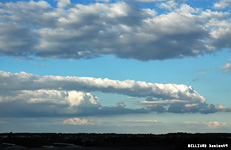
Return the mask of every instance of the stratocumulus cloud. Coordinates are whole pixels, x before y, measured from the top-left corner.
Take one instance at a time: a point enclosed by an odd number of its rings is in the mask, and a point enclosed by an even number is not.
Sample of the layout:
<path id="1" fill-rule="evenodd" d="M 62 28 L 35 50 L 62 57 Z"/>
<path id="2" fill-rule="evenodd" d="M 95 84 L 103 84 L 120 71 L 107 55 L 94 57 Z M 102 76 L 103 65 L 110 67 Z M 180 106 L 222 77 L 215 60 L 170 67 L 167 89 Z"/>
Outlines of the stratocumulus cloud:
<path id="1" fill-rule="evenodd" d="M 44 117 L 56 117 L 60 116 L 67 117 L 88 116 L 101 115 L 116 115 L 142 113 L 158 112 L 183 113 L 194 113 L 198 112 L 202 113 L 229 112 L 231 111 L 231 107 L 226 107 L 221 104 L 216 106 L 212 104 L 207 104 L 205 98 L 197 93 L 193 88 L 185 85 L 148 83 L 139 81 L 128 80 L 122 81 L 88 77 L 79 77 L 45 76 L 41 76 L 23 72 L 17 73 L 12 73 L 0 71 L 0 115 L 15 117 L 37 117 L 35 116 Z M 137 106 L 143 106 L 140 108 L 127 108 L 124 102 L 119 102 L 119 98 L 116 106 L 103 106 L 100 102 L 100 98 L 90 93 L 96 91 L 107 93 L 113 93 L 130 96 L 131 98 L 136 97 L 143 98 L 147 100 L 136 102 Z"/>
<path id="2" fill-rule="evenodd" d="M 197 56 L 205 53 L 209 53 L 231 47 L 230 34 L 231 36 L 230 14 L 227 12 L 219 12 L 211 10 L 204 11 L 176 1 L 142 0 L 138 2 L 154 2 L 158 3 L 159 8 L 172 10 L 171 12 L 163 14 L 157 14 L 156 9 L 143 8 L 135 7 L 135 5 L 121 1 L 114 3 L 107 2 L 105 3 L 93 3 L 89 5 L 77 4 L 73 4 L 68 0 L 62 0 L 57 3 L 57 7 L 51 6 L 47 1 L 11 2 L 0 3 L 0 55 L 3 56 L 39 57 L 63 59 L 69 59 L 92 58 L 104 55 L 113 55 L 122 58 L 131 58 L 144 61 L 153 60 L 159 60 L 192 56 Z M 229 4 L 224 0 L 219 3 L 214 3 L 214 8 L 222 8 L 221 3 Z"/>
<path id="3" fill-rule="evenodd" d="M 227 123 L 215 121 L 187 121 L 183 123 L 185 124 L 193 126 L 196 125 L 196 126 L 200 125 L 205 126 L 209 128 L 219 128 L 227 126 L 229 126 Z"/>
<path id="4" fill-rule="evenodd" d="M 12 73 L 0 71 L 0 88 L 2 92 L 6 91 L 23 90 L 37 90 L 42 89 L 51 90 L 58 90 L 60 89 L 70 91 L 72 90 L 88 92 L 98 91 L 106 93 L 113 93 L 122 94 L 135 97 L 145 97 L 149 96 L 161 99 L 182 99 L 202 103 L 206 101 L 206 99 L 198 93 L 190 86 L 173 84 L 169 84 L 149 83 L 142 81 L 127 80 L 123 81 L 106 79 L 87 77 L 79 77 L 69 76 L 65 77 L 59 76 L 41 76 L 27 73 L 23 72 L 17 73 Z"/>

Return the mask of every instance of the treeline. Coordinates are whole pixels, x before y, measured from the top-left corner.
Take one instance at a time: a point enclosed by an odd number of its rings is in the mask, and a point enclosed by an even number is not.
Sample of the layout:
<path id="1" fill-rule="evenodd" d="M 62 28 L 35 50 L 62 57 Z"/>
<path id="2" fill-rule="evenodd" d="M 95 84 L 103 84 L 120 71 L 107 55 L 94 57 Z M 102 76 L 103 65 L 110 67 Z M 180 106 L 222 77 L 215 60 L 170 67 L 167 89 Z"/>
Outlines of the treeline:
<path id="1" fill-rule="evenodd" d="M 123 134 L 107 133 L 103 134 L 89 133 L 78 133 L 74 134 L 64 133 L 0 133 L 0 143 L 11 143 L 22 146 L 29 147 L 35 147 L 50 146 L 56 143 L 68 143 L 88 147 L 116 146 L 173 146 L 179 148 L 177 149 L 182 149 L 187 148 L 188 144 L 228 144 L 231 148 L 231 133 L 203 133 L 205 134 L 197 133 L 193 134 L 187 133 L 180 133 L 158 134 L 159 135 L 153 134 Z"/>

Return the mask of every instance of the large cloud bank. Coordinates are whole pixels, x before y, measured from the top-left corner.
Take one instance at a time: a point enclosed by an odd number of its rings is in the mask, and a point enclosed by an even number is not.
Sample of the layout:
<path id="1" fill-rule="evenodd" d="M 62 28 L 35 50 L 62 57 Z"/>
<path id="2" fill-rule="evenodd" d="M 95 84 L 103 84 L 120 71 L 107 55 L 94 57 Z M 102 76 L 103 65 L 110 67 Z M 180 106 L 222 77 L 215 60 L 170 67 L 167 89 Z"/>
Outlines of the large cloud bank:
<path id="1" fill-rule="evenodd" d="M 149 96 L 165 100 L 166 99 L 180 99 L 203 103 L 206 101 L 204 97 L 200 96 L 193 88 L 185 85 L 169 84 L 147 83 L 148 82 L 129 80 L 122 81 L 114 80 L 97 78 L 87 77 L 78 77 L 46 76 L 40 76 L 23 72 L 17 73 L 13 73 L 5 72 L 1 71 L 0 74 L 1 84 L 0 88 L 3 94 L 9 91 L 22 90 L 38 90 L 42 89 L 51 90 L 61 90 L 72 91 L 70 90 L 89 92 L 98 91 L 106 93 L 112 93 L 123 94 L 128 96 L 139 97 L 145 97 Z"/>
<path id="2" fill-rule="evenodd" d="M 73 4 L 68 1 L 61 0 L 57 3 L 57 7 L 51 6 L 47 1 L 32 1 L 26 2 L 24 1 L 0 3 L 0 56 L 9 56 L 32 57 L 36 56 L 63 59 L 69 59 L 92 58 L 104 55 L 114 55 L 120 58 L 131 58 L 144 61 L 151 60 L 160 60 L 174 58 L 181 58 L 191 56 L 195 56 L 231 47 L 231 34 L 230 13 L 224 11 L 208 10 L 202 10 L 197 8 L 193 8 L 186 4 L 169 1 L 157 1 L 159 8 L 165 9 L 171 9 L 172 11 L 164 14 L 158 13 L 156 9 L 140 8 L 133 4 L 120 1 L 113 3 L 94 3 L 86 5 L 82 4 Z M 215 3 L 213 8 L 221 9 L 220 3 Z M 151 1 L 138 1 L 141 2 L 153 2 Z"/>
<path id="3" fill-rule="evenodd" d="M 168 84 L 148 83 L 140 81 L 127 80 L 123 81 L 86 77 L 77 77 L 47 76 L 41 76 L 23 72 L 17 73 L 12 73 L 0 71 L 0 114 L 6 116 L 28 116 L 26 117 L 35 116 L 47 116 L 45 117 L 54 116 L 71 116 L 69 117 L 96 115 L 115 115 L 133 113 L 146 113 L 155 111 L 160 112 L 187 113 L 195 112 L 208 113 L 212 113 L 220 111 L 230 111 L 231 109 L 220 104 L 216 106 L 212 104 L 207 104 L 205 98 L 198 93 L 191 87 L 184 85 Z M 96 91 L 107 93 L 115 93 L 135 97 L 142 98 L 146 100 L 137 102 L 137 106 L 143 106 L 140 108 L 127 108 L 125 104 L 121 102 L 114 106 L 103 106 L 100 102 L 100 98 L 90 93 Z"/>

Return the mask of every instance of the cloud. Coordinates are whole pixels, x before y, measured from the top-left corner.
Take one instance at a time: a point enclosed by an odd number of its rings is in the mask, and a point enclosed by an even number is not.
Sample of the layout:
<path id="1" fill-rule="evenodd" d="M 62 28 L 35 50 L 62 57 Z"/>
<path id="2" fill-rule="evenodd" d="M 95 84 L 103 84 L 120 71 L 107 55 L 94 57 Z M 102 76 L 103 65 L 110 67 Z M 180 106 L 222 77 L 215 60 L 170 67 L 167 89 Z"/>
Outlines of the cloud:
<path id="1" fill-rule="evenodd" d="M 230 72 L 231 68 L 231 63 L 228 63 L 224 66 L 218 68 L 225 71 L 223 72 Z"/>
<path id="2" fill-rule="evenodd" d="M 29 55 L 34 52 L 31 50 L 34 48 L 36 44 L 36 40 L 33 38 L 33 34 L 31 30 L 27 27 L 19 25 L 16 25 L 8 23 L 1 23 L 0 21 L 0 55 L 3 56 L 8 56 L 27 57 L 31 57 L 27 55 L 29 54 Z"/>
<path id="3" fill-rule="evenodd" d="M 86 119 L 75 118 L 71 118 L 66 120 L 65 121 L 64 119 L 63 124 L 76 125 L 94 125 L 94 123 Z"/>
<path id="4" fill-rule="evenodd" d="M 122 58 L 128 59 L 130 58 L 144 61 L 170 59 L 174 58 L 193 57 L 204 54 L 231 47 L 230 38 L 230 21 L 228 13 L 214 12 L 210 10 L 202 11 L 198 11 L 199 9 L 188 6 L 190 5 L 182 4 L 175 8 L 177 1 L 168 1 L 161 6 L 173 10 L 165 14 L 158 14 L 155 9 L 145 8 L 140 8 L 128 3 L 121 1 L 114 3 L 92 3 L 88 5 L 78 4 L 73 4 L 68 0 L 58 0 L 57 7 L 52 7 L 47 1 L 40 1 L 0 3 L 0 34 L 0 56 L 6 56 L 37 57 L 63 59 L 79 59 L 84 58 L 88 59 L 98 57 L 105 55 L 113 55 Z M 225 26 L 220 26 L 221 22 L 224 22 Z M 143 1 L 144 2 L 153 2 L 149 0 Z"/>
<path id="5" fill-rule="evenodd" d="M 104 2 L 108 3 L 112 0 L 96 0 L 96 2 Z"/>
<path id="6" fill-rule="evenodd" d="M 180 100 L 172 99 L 170 100 L 166 100 L 160 101 L 152 100 L 146 101 L 148 100 L 137 102 L 138 106 L 139 105 L 145 106 L 148 110 L 153 111 L 155 111 L 161 113 L 165 112 L 174 113 L 197 113 L 199 112 L 204 114 L 220 112 L 231 112 L 231 108 L 230 107 L 226 107 L 221 104 L 217 105 L 211 104 L 204 102 L 184 100 Z"/>
<path id="7" fill-rule="evenodd" d="M 0 120 L 0 125 L 3 124 L 5 124 L 7 122 L 3 120 Z"/>
<path id="8" fill-rule="evenodd" d="M 229 6 L 230 6 L 231 1 L 229 0 L 221 0 L 218 2 L 214 3 L 214 7 L 217 9 L 224 9 L 228 7 Z"/>
<path id="9" fill-rule="evenodd" d="M 203 12 L 202 11 L 201 16 L 202 18 L 213 19 L 227 19 L 225 18 L 230 15 L 229 14 L 228 12 L 221 12 L 215 11 L 207 10 Z"/>
<path id="10" fill-rule="evenodd" d="M 77 91 L 71 91 L 67 93 L 69 94 L 68 95 L 67 99 L 69 100 L 70 104 L 72 107 L 75 106 L 84 105 L 82 106 L 86 106 L 90 107 L 88 106 L 92 105 L 94 106 L 99 104 L 99 98 L 95 96 L 91 95 L 91 93 L 85 93 Z"/>
<path id="11" fill-rule="evenodd" d="M 99 98 L 95 96 L 90 93 L 85 93 L 78 91 L 49 90 L 19 90 L 15 91 L 12 91 L 7 94 L 0 96 L 0 116 L 5 117 L 66 117 L 87 116 L 91 116 L 120 115 L 125 114 L 144 113 L 148 113 L 148 111 L 144 109 L 133 109 L 125 108 L 125 103 L 118 103 L 117 106 L 102 106 L 100 103 Z"/>
<path id="12" fill-rule="evenodd" d="M 199 126 L 201 125 L 206 126 L 209 128 L 219 128 L 227 126 L 227 123 L 220 122 L 216 121 L 186 121 L 188 122 L 184 122 L 184 124 L 194 125 Z"/>
<path id="13" fill-rule="evenodd" d="M 150 96 L 161 99 L 180 99 L 203 102 L 207 100 L 202 96 L 201 96 L 190 86 L 173 84 L 169 84 L 149 83 L 142 81 L 127 80 L 123 81 L 114 80 L 97 78 L 87 77 L 72 77 L 66 76 L 68 77 L 54 76 L 40 76 L 23 72 L 17 73 L 12 73 L 0 71 L 0 77 L 1 81 L 0 84 L 0 88 L 3 92 L 6 91 L 6 92 L 14 90 L 37 90 L 41 89 L 52 90 L 59 90 L 59 89 L 71 91 L 71 90 L 89 92 L 98 91 L 106 93 L 114 93 L 121 94 L 133 97 L 145 97 Z M 73 95 L 78 95 L 78 93 L 73 93 Z"/>
<path id="14" fill-rule="evenodd" d="M 70 0 L 59 0 L 57 4 L 58 7 L 65 7 L 71 4 Z"/>
<path id="15" fill-rule="evenodd" d="M 201 69 L 198 71 L 198 74 L 203 75 L 209 74 L 207 73 L 212 69 Z"/>
<path id="16" fill-rule="evenodd" d="M 129 98 L 124 98 L 120 100 L 122 101 L 127 101 L 125 100 L 135 99 L 137 97 L 127 97 Z"/>
<path id="17" fill-rule="evenodd" d="M 216 105 L 206 103 L 206 99 L 200 95 L 191 87 L 185 85 L 169 84 L 148 83 L 141 81 L 126 80 L 122 81 L 106 79 L 87 77 L 79 77 L 69 76 L 65 77 L 59 76 L 41 76 L 23 72 L 17 73 L 12 73 L 0 71 L 0 111 L 2 115 L 7 116 L 21 117 L 24 116 L 30 117 L 59 116 L 67 117 L 86 116 L 92 116 L 117 115 L 128 114 L 158 112 L 183 113 L 195 113 L 199 112 L 201 113 L 230 112 L 231 108 L 223 106 L 222 104 Z M 131 99 L 135 97 L 147 99 L 146 100 L 135 103 L 142 107 L 138 109 L 127 108 L 124 102 L 119 102 L 114 106 L 105 106 L 101 105 L 100 100 L 97 96 L 90 94 L 95 91 L 106 93 L 115 93 L 123 95 L 127 95 Z"/>
<path id="18" fill-rule="evenodd" d="M 174 2 L 176 1 L 171 0 L 169 1 L 168 1 L 165 3 L 163 3 L 159 4 L 159 7 L 163 9 L 165 9 L 172 10 L 172 9 L 177 7 L 178 5 L 178 3 Z"/>
<path id="19" fill-rule="evenodd" d="M 219 103 L 216 107 L 216 109 L 227 112 L 231 112 L 231 107 L 225 107 L 224 105 L 220 104 Z"/>

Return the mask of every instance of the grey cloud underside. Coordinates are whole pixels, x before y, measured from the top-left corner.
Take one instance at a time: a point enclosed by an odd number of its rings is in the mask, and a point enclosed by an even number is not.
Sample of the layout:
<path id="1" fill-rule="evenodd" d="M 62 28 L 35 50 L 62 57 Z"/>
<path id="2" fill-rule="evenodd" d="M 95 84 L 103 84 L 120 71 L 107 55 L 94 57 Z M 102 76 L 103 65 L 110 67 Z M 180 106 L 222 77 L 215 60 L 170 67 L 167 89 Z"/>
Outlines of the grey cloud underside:
<path id="1" fill-rule="evenodd" d="M 133 109 L 116 106 L 110 106 L 112 107 L 106 106 L 85 107 L 80 106 L 73 109 L 77 110 L 75 111 L 74 112 L 72 108 L 71 110 L 68 104 L 64 104 L 44 103 L 29 103 L 25 101 L 21 100 L 21 102 L 0 102 L 0 117 L 70 117 L 91 116 L 104 116 L 117 115 L 132 114 L 136 114 L 149 113 L 151 112 L 146 109 L 142 108 L 143 109 Z M 17 100 L 20 101 L 20 99 Z"/>
<path id="2" fill-rule="evenodd" d="M 147 105 L 146 106 L 145 101 L 139 103 L 145 106 L 150 111 L 162 113 L 166 112 L 171 113 L 199 113 L 206 114 L 220 112 L 231 112 L 231 107 L 227 107 L 221 108 L 217 105 L 205 103 L 201 103 L 183 102 L 174 102 L 174 101 L 170 103 L 164 103 Z M 194 105 L 190 107 L 189 107 L 186 105 Z"/>
<path id="3" fill-rule="evenodd" d="M 124 2 L 101 4 L 97 3 L 89 5 L 73 4 L 66 8 L 52 8 L 48 3 L 43 1 L 37 2 L 29 1 L 31 2 L 3 3 L 0 4 L 0 34 L 0 55 L 5 56 L 16 56 L 31 57 L 35 56 L 42 57 L 47 57 L 61 59 L 69 59 L 92 58 L 104 55 L 114 55 L 120 58 L 131 58 L 144 61 L 151 60 L 158 60 L 174 58 L 181 58 L 189 56 L 194 56 L 219 50 L 223 48 L 230 47 L 231 43 L 229 36 L 230 36 L 230 20 L 226 18 L 229 14 L 221 13 L 217 18 L 217 13 L 211 12 L 204 14 L 199 12 L 187 5 L 182 5 L 178 7 L 173 11 L 167 14 L 157 14 L 155 10 L 139 8 Z M 216 24 L 210 24 L 214 19 L 218 22 L 223 21 L 227 26 Z M 214 33 L 218 33 L 216 37 Z"/>

